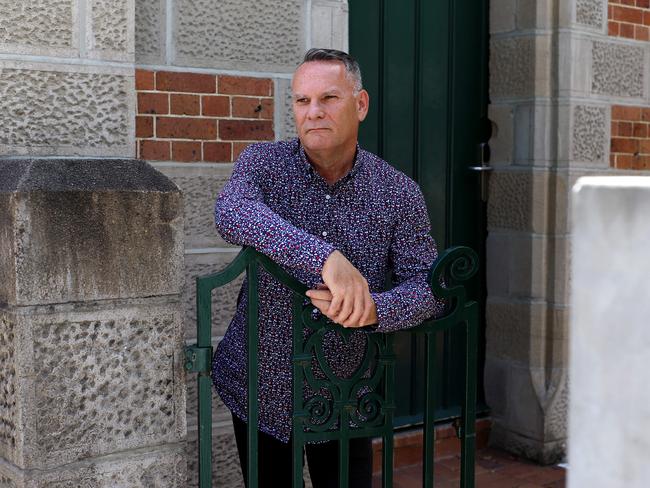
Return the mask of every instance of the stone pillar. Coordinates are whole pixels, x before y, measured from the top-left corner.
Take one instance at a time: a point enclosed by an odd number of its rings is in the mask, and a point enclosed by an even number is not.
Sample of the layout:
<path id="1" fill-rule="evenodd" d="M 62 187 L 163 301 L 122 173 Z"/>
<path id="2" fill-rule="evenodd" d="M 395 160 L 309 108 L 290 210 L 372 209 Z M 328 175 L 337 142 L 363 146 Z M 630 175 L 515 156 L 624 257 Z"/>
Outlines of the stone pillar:
<path id="1" fill-rule="evenodd" d="M 642 134 L 647 133 L 641 122 L 650 103 L 650 59 L 647 41 L 619 36 L 613 28 L 619 6 L 608 7 L 608 0 L 493 0 L 490 5 L 490 116 L 496 129 L 490 142 L 495 170 L 490 182 L 488 209 L 487 269 L 488 298 L 487 305 L 486 397 L 495 420 L 491 443 L 548 464 L 562 458 L 565 453 L 568 385 L 567 348 L 569 301 L 569 238 L 572 226 L 568 204 L 570 188 L 579 177 L 587 175 L 620 174 L 620 168 L 644 167 Z M 634 7 L 636 18 L 650 9 Z M 645 33 L 645 27 L 632 25 L 632 32 Z"/>
<path id="2" fill-rule="evenodd" d="M 0 479 L 12 487 L 69 486 L 181 487 L 185 481 L 185 404 L 182 325 L 180 299 L 182 268 L 182 199 L 176 186 L 146 163 L 131 160 L 31 159 L 0 160 L 0 399 Z"/>
<path id="3" fill-rule="evenodd" d="M 183 228 L 181 191 L 150 165 L 132 159 L 135 155 L 134 0 L 0 0 L 0 271 L 0 486 L 17 488 L 54 486 L 131 487 L 179 487 L 185 484 L 185 386 L 181 301 Z"/>
<path id="4" fill-rule="evenodd" d="M 650 179 L 641 177 L 592 177 L 579 179 L 573 191 L 573 259 L 572 263 L 570 357 L 571 379 L 569 437 L 569 487 L 609 488 L 613 487 L 642 488 L 647 486 L 650 475 L 648 456 L 650 449 L 650 391 L 647 386 L 650 382 L 650 330 L 648 326 L 650 307 L 646 292 L 650 266 L 647 256 L 649 243 Z"/>

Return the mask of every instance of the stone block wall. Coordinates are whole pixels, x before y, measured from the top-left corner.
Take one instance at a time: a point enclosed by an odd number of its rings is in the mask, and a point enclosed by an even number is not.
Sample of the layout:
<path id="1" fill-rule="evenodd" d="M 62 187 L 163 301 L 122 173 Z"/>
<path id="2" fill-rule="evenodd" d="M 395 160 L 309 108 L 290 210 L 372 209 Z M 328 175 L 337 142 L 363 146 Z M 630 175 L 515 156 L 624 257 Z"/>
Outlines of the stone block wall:
<path id="1" fill-rule="evenodd" d="M 543 462 L 554 462 L 565 454 L 567 406 L 567 340 L 569 305 L 569 239 L 572 226 L 568 195 L 575 181 L 582 175 L 620 174 L 624 171 L 644 168 L 647 131 L 643 117 L 650 104 L 650 43 L 644 39 L 644 17 L 650 10 L 644 2 L 595 0 L 492 0 L 490 10 L 490 97 L 489 116 L 496 127 L 490 143 L 495 171 L 491 174 L 488 204 L 486 394 L 494 419 L 492 443 Z M 612 34 L 610 22 L 617 22 L 624 8 L 635 10 L 635 37 Z"/>
<path id="2" fill-rule="evenodd" d="M 138 154 L 174 181 L 183 190 L 185 214 L 185 261 L 183 294 L 185 338 L 190 345 L 196 337 L 194 278 L 225 268 L 241 250 L 224 242 L 214 229 L 213 208 L 215 198 L 227 180 L 239 153 L 251 142 L 284 139 L 295 135 L 291 105 L 290 84 L 292 73 L 307 49 L 314 46 L 347 49 L 347 2 L 335 0 L 225 0 L 220 2 L 179 0 L 135 0 L 136 75 L 138 112 L 135 118 Z M 228 412 L 213 394 L 214 473 L 219 486 L 243 486 Z M 233 313 L 241 279 L 213 294 L 213 346 L 219 342 Z M 197 452 L 196 398 L 195 377 L 188 374 L 187 428 L 188 486 L 196 486 Z"/>
<path id="3" fill-rule="evenodd" d="M 135 106 L 133 82 L 134 39 L 134 0 L 116 0 L 101 2 L 85 0 L 1 0 L 0 5 L 0 121 L 3 129 L 0 139 L 0 155 L 122 156 L 134 157 L 134 116 Z"/>

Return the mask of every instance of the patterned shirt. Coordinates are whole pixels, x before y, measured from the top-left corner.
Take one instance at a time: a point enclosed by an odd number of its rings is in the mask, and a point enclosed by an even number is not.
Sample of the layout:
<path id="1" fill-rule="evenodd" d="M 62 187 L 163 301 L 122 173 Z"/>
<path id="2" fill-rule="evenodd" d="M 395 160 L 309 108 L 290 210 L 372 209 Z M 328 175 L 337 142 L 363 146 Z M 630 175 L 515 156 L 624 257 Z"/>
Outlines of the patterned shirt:
<path id="1" fill-rule="evenodd" d="M 367 331 L 389 332 L 414 326 L 443 311 L 443 302 L 435 300 L 426 281 L 427 273 L 437 253 L 423 196 L 416 183 L 378 157 L 358 147 L 352 169 L 332 186 L 314 170 L 298 140 L 253 144 L 241 153 L 229 181 L 217 198 L 215 209 L 216 228 L 225 240 L 236 245 L 251 246 L 272 259 L 298 280 L 311 287 L 322 281 L 321 272 L 326 259 L 335 250 L 339 250 L 365 276 L 377 310 L 378 324 L 373 329 L 357 329 L 346 343 L 334 332 L 325 337 L 324 350 L 328 362 L 338 376 L 349 377 L 361 362 Z M 259 279 L 259 429 L 286 443 L 291 435 L 292 392 L 291 291 L 260 268 Z M 218 346 L 212 362 L 212 378 L 217 391 L 228 408 L 238 417 L 247 421 L 247 361 L 246 330 L 247 286 L 245 282 L 240 293 L 235 316 Z M 386 276 L 391 269 L 393 288 L 385 292 Z"/>

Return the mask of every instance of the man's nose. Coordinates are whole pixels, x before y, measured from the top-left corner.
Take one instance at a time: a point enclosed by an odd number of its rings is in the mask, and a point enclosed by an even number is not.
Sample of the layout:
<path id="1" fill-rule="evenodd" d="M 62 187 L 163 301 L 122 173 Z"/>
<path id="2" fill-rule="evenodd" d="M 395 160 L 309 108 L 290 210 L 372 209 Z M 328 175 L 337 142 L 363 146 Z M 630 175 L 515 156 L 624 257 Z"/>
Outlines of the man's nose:
<path id="1" fill-rule="evenodd" d="M 310 103 L 308 111 L 308 117 L 311 119 L 318 119 L 323 117 L 324 116 L 324 112 L 320 102 L 316 100 L 315 100 Z"/>

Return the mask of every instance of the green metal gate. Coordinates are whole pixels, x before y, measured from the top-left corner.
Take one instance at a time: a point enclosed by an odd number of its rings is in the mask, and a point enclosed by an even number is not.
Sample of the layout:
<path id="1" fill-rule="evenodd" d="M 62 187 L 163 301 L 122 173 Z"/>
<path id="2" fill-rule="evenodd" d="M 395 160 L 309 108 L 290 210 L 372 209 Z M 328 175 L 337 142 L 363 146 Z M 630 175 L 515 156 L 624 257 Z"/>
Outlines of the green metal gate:
<path id="1" fill-rule="evenodd" d="M 365 357 L 357 370 L 350 378 L 338 378 L 327 364 L 321 348 L 324 334 L 332 329 L 344 337 L 352 332 L 324 318 L 314 320 L 311 307 L 305 294 L 308 288 L 293 278 L 269 258 L 251 248 L 245 248 L 229 266 L 219 273 L 197 278 L 197 344 L 186 349 L 186 370 L 198 373 L 199 417 L 199 488 L 212 488 L 212 421 L 210 368 L 212 355 L 211 338 L 211 290 L 227 285 L 245 271 L 248 279 L 247 339 L 248 343 L 248 479 L 250 488 L 258 487 L 257 459 L 258 391 L 258 275 L 260 266 L 293 292 L 292 311 L 293 371 L 293 418 L 292 431 L 294 446 L 294 488 L 303 487 L 303 447 L 305 443 L 320 440 L 339 440 L 339 487 L 348 488 L 348 440 L 355 437 L 379 437 L 383 438 L 382 484 L 383 488 L 392 487 L 395 392 L 393 341 L 395 337 L 422 336 L 425 346 L 425 369 L 422 389 L 425 393 L 423 405 L 424 423 L 423 486 L 433 487 L 434 433 L 435 407 L 437 402 L 436 371 L 437 335 L 454 330 L 462 337 L 463 350 L 461 420 L 458 433 L 461 440 L 461 488 L 474 487 L 475 419 L 478 303 L 467 300 L 464 285 L 478 270 L 478 256 L 468 247 L 455 247 L 441 253 L 429 272 L 428 281 L 435 296 L 446 301 L 447 309 L 444 317 L 427 321 L 412 329 L 388 334 L 367 333 Z M 304 384 L 313 390 L 326 392 L 305 400 L 303 394 Z M 326 378 L 315 378 L 311 371 L 314 357 Z M 304 332 L 307 328 L 311 332 L 306 340 Z"/>
<path id="2" fill-rule="evenodd" d="M 490 136 L 490 126 L 487 115 L 488 0 L 349 0 L 349 36 L 350 52 L 360 63 L 365 87 L 370 95 L 370 111 L 360 127 L 359 141 L 362 147 L 380 156 L 418 182 L 424 194 L 432 225 L 432 234 L 441 248 L 462 245 L 476 249 L 483 264 L 486 232 L 486 207 L 482 194 L 485 177 L 474 169 L 488 158 L 487 143 Z M 421 422 L 424 414 L 421 384 L 423 380 L 425 343 L 421 337 L 414 335 L 399 335 L 395 340 L 398 399 L 395 424 L 406 425 Z M 458 384 L 464 359 L 461 334 L 452 330 L 439 335 L 436 377 L 438 403 L 437 420 L 459 416 L 463 393 Z M 478 400 L 483 404 L 483 392 L 485 271 L 482 265 L 476 276 L 466 284 L 468 295 L 479 303 L 479 323 Z"/>

